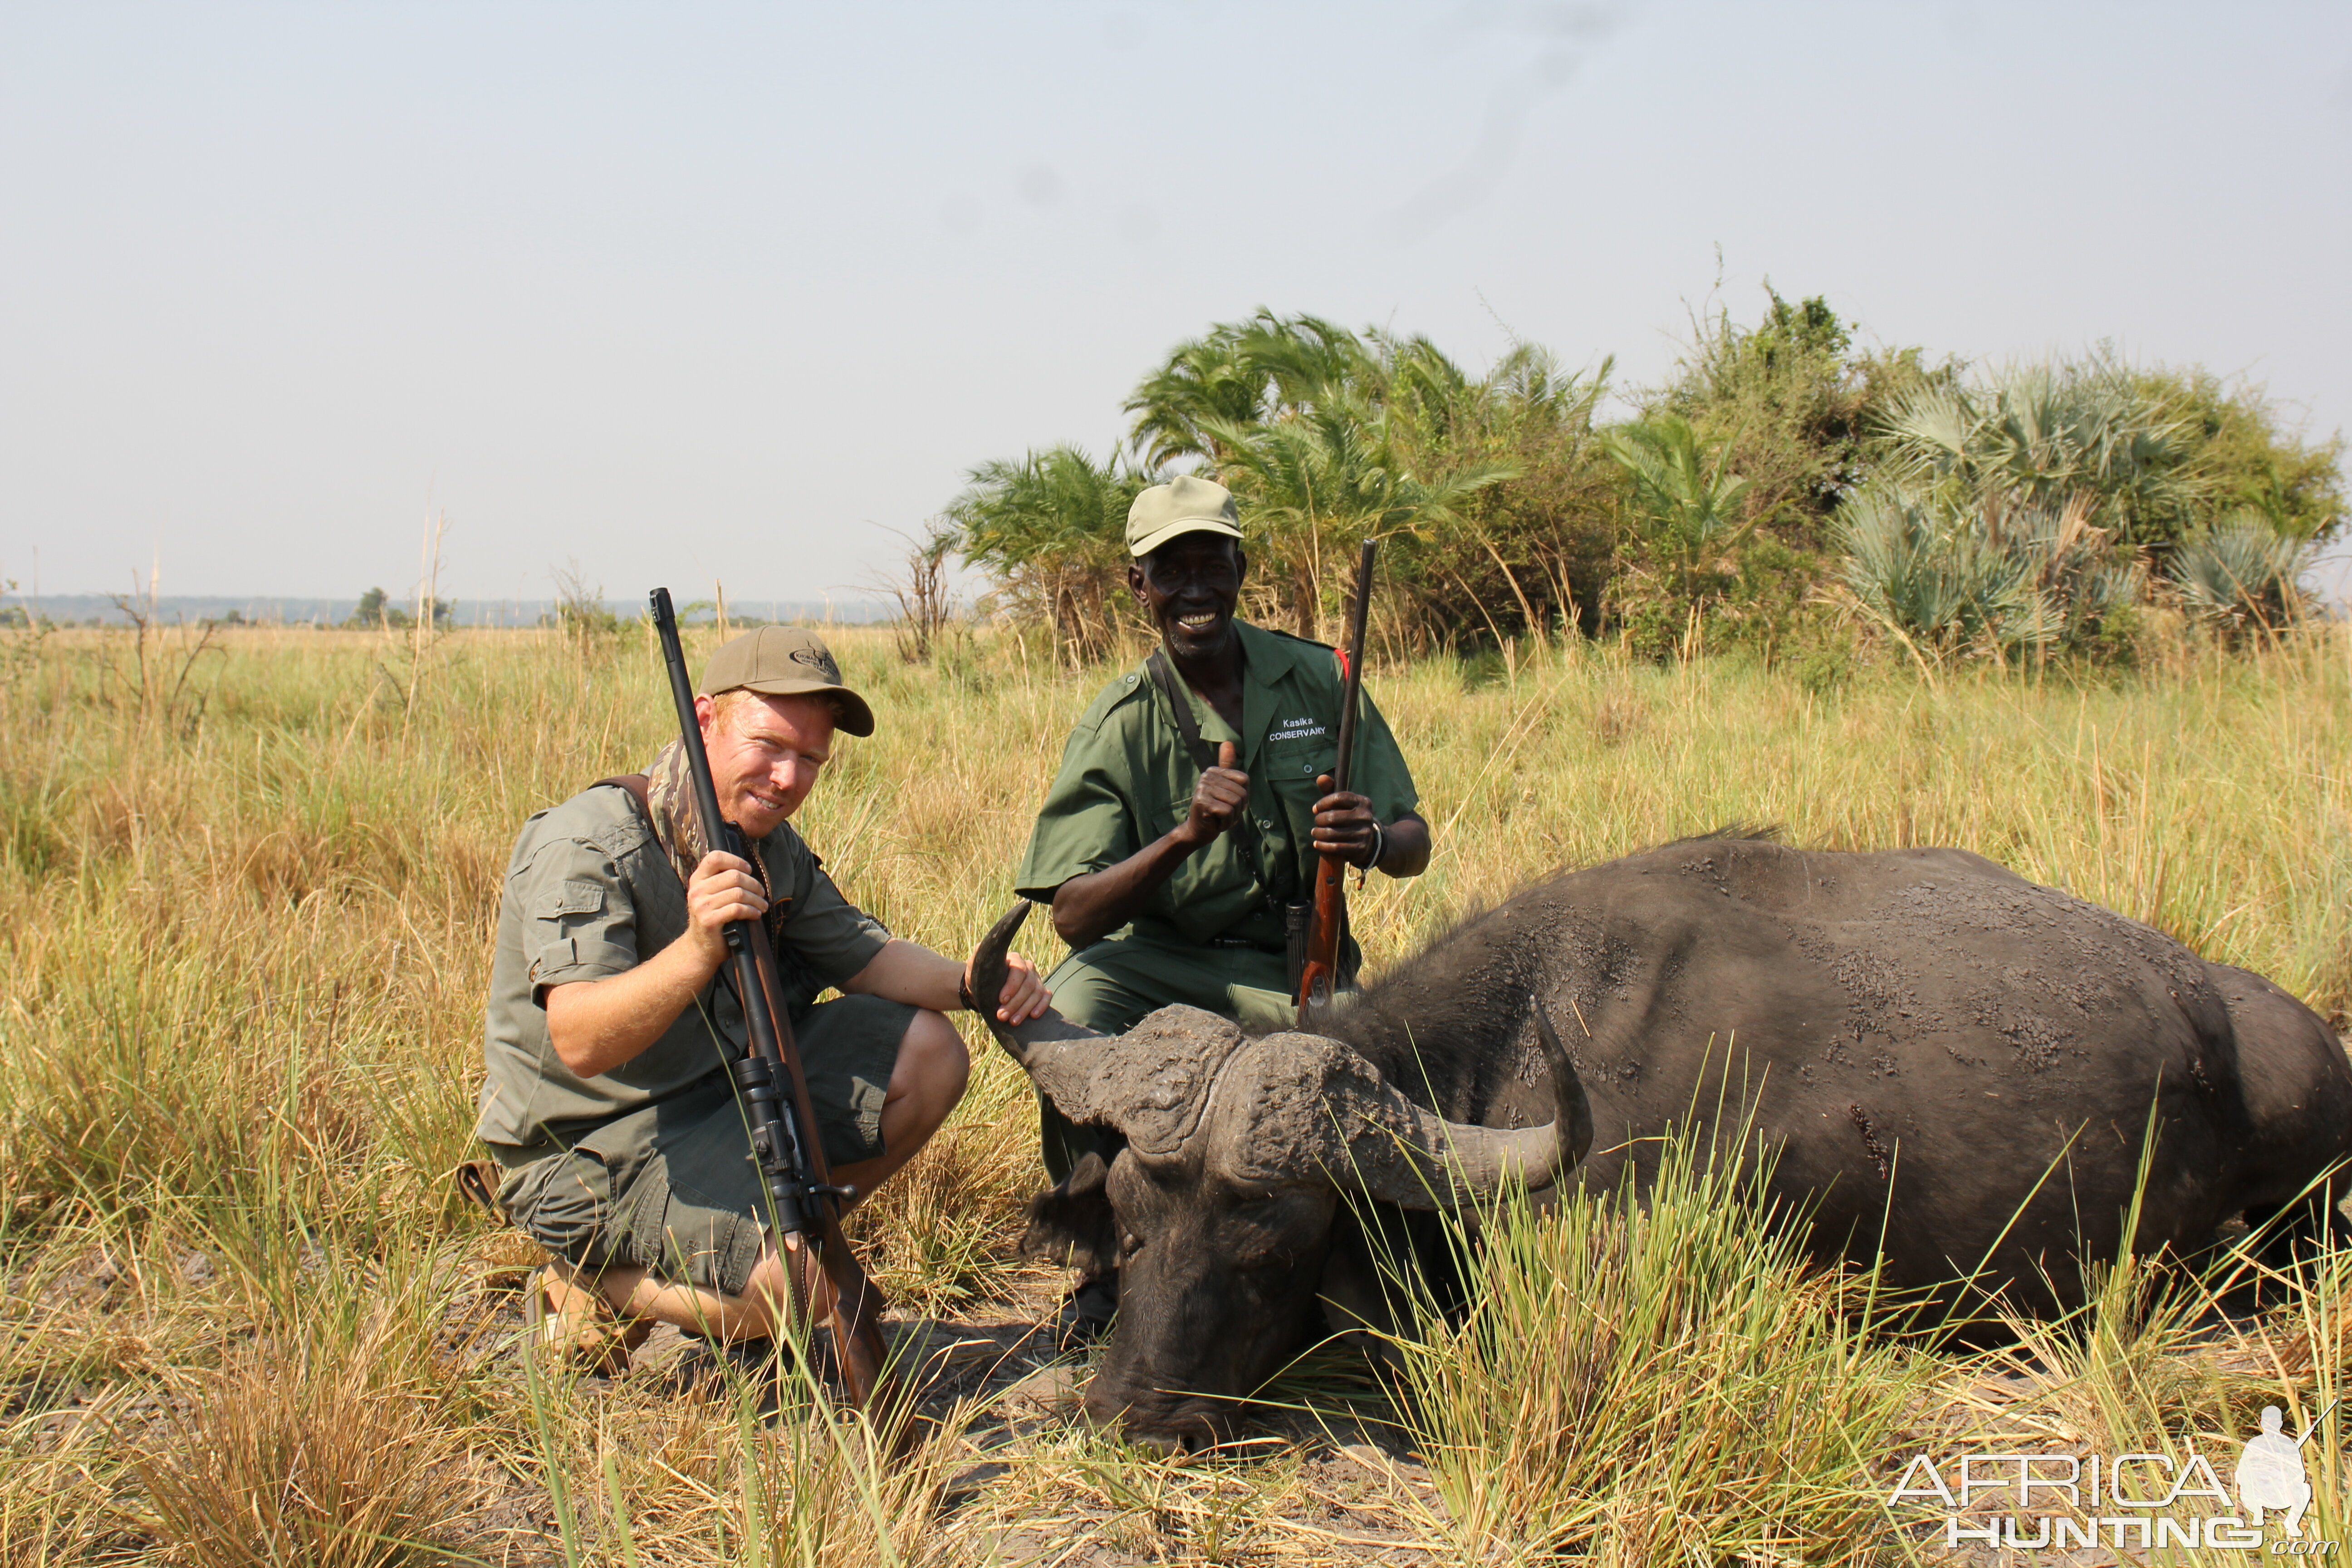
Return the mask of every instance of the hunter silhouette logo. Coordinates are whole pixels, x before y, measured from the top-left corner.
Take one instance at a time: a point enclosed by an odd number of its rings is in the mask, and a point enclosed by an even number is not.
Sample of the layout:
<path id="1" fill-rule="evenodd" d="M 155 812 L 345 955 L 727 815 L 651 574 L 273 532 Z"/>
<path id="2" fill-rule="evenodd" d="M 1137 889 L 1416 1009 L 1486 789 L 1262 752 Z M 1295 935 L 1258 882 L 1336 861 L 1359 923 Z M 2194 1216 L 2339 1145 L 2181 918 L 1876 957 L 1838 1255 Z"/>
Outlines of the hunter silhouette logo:
<path id="1" fill-rule="evenodd" d="M 2285 1510 L 2284 1525 L 2288 1537 L 2302 1538 L 2301 1521 L 2313 1495 L 2303 1450 L 2320 1422 L 2341 1401 L 2334 1402 L 2305 1426 L 2301 1435 L 2291 1440 L 2283 1434 L 2284 1412 L 2278 1405 L 2264 1405 L 2261 1415 L 2261 1433 L 2244 1443 L 2232 1479 L 2252 1528 L 2261 1529 L 2265 1510 Z"/>
<path id="2" fill-rule="evenodd" d="M 1890 1507 L 1929 1501 L 1941 1506 L 1946 1547 L 1974 1542 L 2012 1551 L 2063 1551 L 2079 1548 L 2150 1551 L 2169 1547 L 2263 1552 L 2266 1514 L 2278 1514 L 2283 1535 L 2269 1544 L 2269 1554 L 2336 1557 L 2339 1542 L 2305 1538 L 2302 1526 L 2314 1495 L 2305 1447 L 2341 1401 L 2333 1401 L 2290 1437 L 2281 1406 L 2264 1406 L 2258 1433 L 2242 1443 L 2228 1490 L 2207 1458 L 2191 1448 L 2181 1457 L 2143 1452 L 2112 1456 L 2043 1451 L 1965 1454 L 1942 1462 L 1922 1452 L 1905 1468 L 1887 1499 Z M 2001 1511 L 1989 1515 L 1972 1510 L 1988 1493 L 2000 1494 Z M 2232 1489 L 2239 1512 L 2231 1513 Z"/>

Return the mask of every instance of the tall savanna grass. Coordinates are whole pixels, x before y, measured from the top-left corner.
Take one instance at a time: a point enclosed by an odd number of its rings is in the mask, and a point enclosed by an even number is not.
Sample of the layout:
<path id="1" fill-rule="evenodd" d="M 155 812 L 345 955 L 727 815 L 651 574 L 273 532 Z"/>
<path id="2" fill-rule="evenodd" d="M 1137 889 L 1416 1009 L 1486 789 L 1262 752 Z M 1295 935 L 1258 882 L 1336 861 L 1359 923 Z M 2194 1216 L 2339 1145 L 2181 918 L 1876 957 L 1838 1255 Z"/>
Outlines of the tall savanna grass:
<path id="1" fill-rule="evenodd" d="M 1878 1300 L 1872 1278 L 1814 1267 L 1767 1194 L 1770 1160 L 1707 1159 L 1708 1140 L 1675 1138 L 1661 1148 L 1655 1179 L 1643 1194 L 1574 1194 L 1546 1210 L 1510 1192 L 1482 1220 L 1480 1244 L 1464 1250 L 1469 1307 L 1460 1321 L 1432 1309 L 1396 1347 L 1409 1393 L 1406 1416 L 1443 1500 L 1432 1524 L 1468 1562 L 1533 1563 L 1570 1558 L 1612 1568 L 1664 1562 L 1868 1563 L 1878 1559 L 1892 1524 L 1870 1476 L 1937 1368 L 1903 1344 L 1896 1306 Z"/>
<path id="2" fill-rule="evenodd" d="M 0 669 L 0 1560 L 388 1561 L 440 1552 L 620 1563 L 770 1561 L 787 1554 L 762 1522 L 803 1503 L 835 1562 L 988 1559 L 979 1523 L 1038 1474 L 1015 1463 L 909 1541 L 857 1522 L 877 1488 L 856 1442 L 814 1442 L 782 1464 L 770 1426 L 631 1380 L 524 1385 L 512 1352 L 518 1247 L 450 1196 L 444 1173 L 468 1152 L 493 921 L 508 852 L 523 820 L 598 777 L 643 764 L 668 733 L 657 655 L 641 629 L 611 635 L 485 631 L 426 639 L 269 629 L 194 634 L 14 634 Z M 2332 1014 L 2352 1004 L 2352 631 L 2321 626 L 2244 654 L 2167 643 L 2137 674 L 1866 669 L 1819 689 L 1731 662 L 1646 666 L 1580 646 L 1515 648 L 1508 661 L 1376 668 L 1370 683 L 1412 760 L 1440 848 L 1429 875 L 1360 894 L 1356 922 L 1375 968 L 1534 875 L 1733 821 L 1777 823 L 1798 844 L 1956 844 L 2172 931 L 2210 957 L 2260 970 Z M 1729 1551 L 1843 1519 L 1839 1438 L 1725 1397 L 1780 1376 L 1835 1407 L 1858 1452 L 1913 1371 L 1849 1328 L 1840 1283 L 1783 1271 L 1777 1253 L 1693 1204 L 1507 1228 L 1486 1269 L 1530 1280 L 1512 1311 L 1569 1310 L 1538 1277 L 1558 1269 L 1652 1319 L 1610 1348 L 1554 1334 L 1497 1367 L 1544 1423 L 1602 1423 L 1556 1455 L 1578 1472 L 1557 1485 L 1490 1414 L 1516 1500 L 1455 1499 L 1488 1543 L 1571 1536 Z M 1068 728 L 1105 674 L 1066 677 L 1015 639 L 982 633 L 929 668 L 899 664 L 887 632 L 840 632 L 835 647 L 882 719 L 872 741 L 845 742 L 800 824 L 848 893 L 906 936 L 965 952 L 996 914 Z M 910 1310 L 1004 1313 L 1048 1289 L 1011 1251 L 1022 1202 L 1040 1183 L 1026 1083 L 976 1036 L 974 1089 L 938 1144 L 856 1218 L 877 1273 Z M 2230 1417 L 2257 1386 L 2300 1400 L 2343 1363 L 2344 1335 L 2309 1281 L 2246 1364 Z M 1639 1347 L 1719 1320 L 1696 1305 L 1707 1291 L 1738 1310 L 1718 1339 L 1645 1362 Z M 324 1512 L 254 1489 L 293 1452 Z M 1579 1513 L 1607 1456 L 1630 1511 L 1614 1522 Z M 1745 1444 L 1801 1479 L 1730 1483 Z M 137 677 L 141 658 L 194 660 L 161 698 Z M 1666 1426 L 1637 1455 L 1624 1413 L 1645 1408 Z"/>

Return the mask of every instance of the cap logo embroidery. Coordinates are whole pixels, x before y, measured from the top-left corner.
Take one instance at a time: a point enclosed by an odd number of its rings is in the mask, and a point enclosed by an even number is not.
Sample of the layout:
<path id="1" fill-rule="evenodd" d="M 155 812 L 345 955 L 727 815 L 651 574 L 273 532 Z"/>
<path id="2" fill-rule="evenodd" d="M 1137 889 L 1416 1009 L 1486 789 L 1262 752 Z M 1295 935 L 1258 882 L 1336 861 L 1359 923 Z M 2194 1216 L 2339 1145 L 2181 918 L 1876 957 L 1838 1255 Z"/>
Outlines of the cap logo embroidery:
<path id="1" fill-rule="evenodd" d="M 804 647 L 793 648 L 788 656 L 792 660 L 814 669 L 828 683 L 840 684 L 840 678 L 837 666 L 828 654 Z"/>

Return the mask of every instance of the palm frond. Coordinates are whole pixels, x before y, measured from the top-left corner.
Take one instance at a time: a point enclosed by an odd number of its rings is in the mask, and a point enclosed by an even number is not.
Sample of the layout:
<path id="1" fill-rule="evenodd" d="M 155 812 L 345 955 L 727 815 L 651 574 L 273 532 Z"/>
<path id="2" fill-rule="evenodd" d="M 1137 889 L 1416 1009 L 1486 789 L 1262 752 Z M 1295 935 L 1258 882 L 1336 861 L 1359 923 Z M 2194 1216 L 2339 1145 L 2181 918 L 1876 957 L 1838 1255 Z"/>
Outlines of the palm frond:
<path id="1" fill-rule="evenodd" d="M 2057 506 L 2032 500 L 2014 491 L 1992 491 L 1977 504 L 1955 506 L 1931 492 L 1895 484 L 1868 489 L 1842 508 L 1834 529 L 1846 558 L 1841 574 L 1846 585 L 1874 616 L 1918 645 L 1948 652 L 1977 647 L 1997 653 L 2061 646 L 2083 638 L 2139 596 L 2143 574 L 2137 562 L 2118 559 L 2111 532 L 2091 522 L 2096 503 L 2084 492 L 2074 492 Z"/>
<path id="2" fill-rule="evenodd" d="M 2241 510 L 2203 538 L 2189 542 L 2174 552 L 2167 572 L 2184 605 L 2196 617 L 2234 628 L 2252 626 L 2275 628 L 2299 616 L 2308 605 L 2299 580 L 2310 552 L 2306 542 L 2283 535 L 2261 514 Z"/>

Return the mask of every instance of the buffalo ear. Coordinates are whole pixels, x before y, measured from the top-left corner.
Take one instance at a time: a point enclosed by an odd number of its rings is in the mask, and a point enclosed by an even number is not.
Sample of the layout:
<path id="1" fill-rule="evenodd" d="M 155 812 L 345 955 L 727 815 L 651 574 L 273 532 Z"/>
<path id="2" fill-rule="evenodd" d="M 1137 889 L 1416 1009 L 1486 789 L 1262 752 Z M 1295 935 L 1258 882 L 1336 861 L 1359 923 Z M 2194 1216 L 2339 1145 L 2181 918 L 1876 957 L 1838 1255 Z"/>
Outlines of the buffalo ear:
<path id="1" fill-rule="evenodd" d="M 1108 1272 L 1118 1262 L 1117 1220 L 1106 1189 L 1108 1167 L 1098 1154 L 1090 1152 L 1082 1158 L 1062 1183 L 1033 1198 L 1029 1206 L 1029 1223 L 1020 1247 L 1024 1256 L 1072 1267 L 1090 1275 Z"/>

